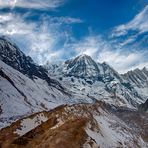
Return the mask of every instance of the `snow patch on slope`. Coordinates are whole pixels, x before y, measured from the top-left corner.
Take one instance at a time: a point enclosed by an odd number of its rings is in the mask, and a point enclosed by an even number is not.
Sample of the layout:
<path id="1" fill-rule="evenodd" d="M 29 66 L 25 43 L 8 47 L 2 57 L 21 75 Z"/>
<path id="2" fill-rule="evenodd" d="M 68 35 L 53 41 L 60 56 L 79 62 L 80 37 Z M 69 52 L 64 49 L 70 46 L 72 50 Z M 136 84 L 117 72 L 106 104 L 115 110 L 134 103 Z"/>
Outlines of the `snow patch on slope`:
<path id="1" fill-rule="evenodd" d="M 135 144 L 133 143 L 132 142 L 135 137 L 132 134 L 131 130 L 124 122 L 117 118 L 118 117 L 112 116 L 112 117 L 108 115 L 102 115 L 100 116 L 94 116 L 99 126 L 99 130 L 97 131 L 93 130 L 89 127 L 90 126 L 86 127 L 86 132 L 90 138 L 94 140 L 98 146 L 99 146 L 102 148 L 121 147 L 131 147 Z M 137 136 L 138 141 L 137 142 L 140 146 L 141 147 L 146 148 L 147 145 L 146 144 L 142 139 L 140 135 L 138 138 Z"/>
<path id="2" fill-rule="evenodd" d="M 0 70 L 14 83 L 15 87 L 4 77 L 0 75 L 0 100 L 1 98 L 0 107 L 1 111 L 0 112 L 0 126 L 1 128 L 7 125 L 9 125 L 10 118 L 14 119 L 12 120 L 14 121 L 22 116 L 26 116 L 32 113 L 37 112 L 44 110 L 49 110 L 54 108 L 62 104 L 68 103 L 70 101 L 72 102 L 73 100 L 68 98 L 70 97 L 64 94 L 60 91 L 53 87 L 50 87 L 46 81 L 36 77 L 33 80 L 24 75 L 18 71 L 9 66 L 0 60 Z"/>
<path id="3" fill-rule="evenodd" d="M 49 119 L 42 113 L 41 113 L 37 115 L 31 119 L 32 118 L 27 118 L 22 120 L 20 126 L 21 124 L 21 129 L 17 129 L 14 133 L 19 134 L 17 135 L 21 136 L 25 134 L 38 126 L 42 124 L 42 123 L 47 121 Z"/>

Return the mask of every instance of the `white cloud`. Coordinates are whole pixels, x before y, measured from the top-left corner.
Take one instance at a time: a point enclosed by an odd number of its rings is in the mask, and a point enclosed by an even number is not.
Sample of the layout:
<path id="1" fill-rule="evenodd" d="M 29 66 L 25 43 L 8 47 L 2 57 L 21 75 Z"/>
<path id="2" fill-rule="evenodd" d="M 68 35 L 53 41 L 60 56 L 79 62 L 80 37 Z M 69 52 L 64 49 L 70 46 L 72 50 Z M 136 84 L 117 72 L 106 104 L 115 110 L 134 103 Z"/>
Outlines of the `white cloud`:
<path id="1" fill-rule="evenodd" d="M 148 55 L 148 51 L 146 50 L 141 50 L 145 48 L 140 45 L 146 45 L 147 35 L 142 34 L 148 32 L 148 4 L 146 7 L 129 22 L 128 23 L 117 26 L 112 30 L 110 38 L 110 42 L 107 43 L 111 45 L 111 48 L 109 48 L 106 50 L 101 51 L 99 56 L 98 57 L 99 60 L 108 62 L 108 63 L 121 73 L 128 72 L 126 71 L 131 70 L 135 68 L 143 68 L 145 65 L 147 68 L 148 64 L 148 61 L 146 55 Z M 138 38 L 139 36 L 139 40 L 137 41 L 136 41 Z M 114 48 L 114 50 L 111 49 Z"/>
<path id="2" fill-rule="evenodd" d="M 66 34 L 64 30 L 62 29 L 61 31 L 61 26 L 62 26 L 66 23 L 71 24 L 75 23 L 79 23 L 82 21 L 81 20 L 77 18 L 65 17 L 57 17 L 55 18 L 43 16 L 40 19 L 39 24 L 38 22 L 26 21 L 26 19 L 29 15 L 29 13 L 24 15 L 21 15 L 13 13 L 3 13 L 5 14 L 0 14 L 0 34 L 2 35 L 6 35 L 14 39 L 14 40 L 19 46 L 19 47 L 27 53 L 27 55 L 30 55 L 34 60 L 40 64 L 45 64 L 47 60 L 53 60 L 54 55 L 55 57 L 59 56 L 60 58 L 61 51 L 59 52 L 56 46 L 59 42 L 65 38 L 66 38 Z M 54 21 L 52 20 L 57 20 L 59 21 Z M 68 35 L 68 30 L 67 33 Z"/>
<path id="3" fill-rule="evenodd" d="M 66 17 L 46 17 L 49 18 L 51 23 L 56 23 L 60 24 L 58 23 L 68 24 L 79 23 L 83 23 L 83 21 L 82 20 L 78 18 Z"/>
<path id="4" fill-rule="evenodd" d="M 148 51 L 127 51 L 123 49 L 115 49 L 111 44 L 108 40 L 108 42 L 104 40 L 101 36 L 88 36 L 90 37 L 86 37 L 78 42 L 74 42 L 76 43 L 74 44 L 69 45 L 71 49 L 75 50 L 76 51 L 76 55 L 85 54 L 89 55 L 90 56 L 95 60 L 101 63 L 105 61 L 106 62 L 114 68 L 120 73 L 124 73 L 135 68 L 143 68 L 145 65 L 147 68 L 148 64 L 146 55 L 148 55 Z"/>
<path id="5" fill-rule="evenodd" d="M 20 15 L 18 15 L 10 13 L 5 13 L 7 14 L 0 14 L 0 19 L 1 17 L 0 24 L 0 33 L 6 35 L 22 34 L 23 35 L 28 34 L 35 28 L 35 24 L 33 23 L 27 23 L 22 19 L 23 17 L 24 16 L 20 17 Z"/>
<path id="6" fill-rule="evenodd" d="M 144 51 L 145 52 L 139 52 L 141 51 L 137 52 L 136 51 L 134 52 L 127 52 L 129 53 L 122 51 L 124 50 L 115 50 L 117 51 L 111 50 L 107 50 L 105 51 L 101 51 L 98 57 L 98 60 L 102 62 L 105 61 L 108 63 L 118 71 L 118 72 L 123 73 L 127 72 L 127 71 L 140 67 L 138 68 L 143 68 L 145 66 L 147 67 L 148 65 L 147 64 L 145 55 L 148 54 L 148 52 Z"/>
<path id="7" fill-rule="evenodd" d="M 124 73 L 130 70 L 133 70 L 137 68 L 142 69 L 145 67 L 148 68 L 148 62 L 144 61 L 146 62 L 139 63 L 138 65 L 133 66 L 124 72 Z"/>
<path id="8" fill-rule="evenodd" d="M 42 16 L 39 22 L 25 21 L 29 14 L 22 15 L 11 13 L 4 13 L 0 15 L 0 35 L 7 35 L 13 38 L 19 46 L 23 50 L 40 64 L 44 64 L 48 61 L 54 61 L 58 59 L 66 58 L 70 58 L 70 57 L 75 55 L 86 54 L 91 56 L 91 57 L 99 62 L 103 62 L 105 61 L 115 68 L 118 72 L 122 73 L 137 67 L 143 68 L 144 66 L 148 67 L 148 64 L 146 55 L 148 55 L 148 52 L 144 51 L 138 52 L 132 50 L 127 52 L 120 48 L 119 49 L 114 46 L 108 41 L 104 40 L 101 35 L 92 35 L 85 37 L 79 41 L 74 38 L 69 31 L 69 28 L 63 29 L 63 25 L 66 25 L 67 28 L 71 24 L 80 23 L 84 22 L 78 18 L 64 17 L 52 17 Z M 134 37 L 129 39 L 122 45 L 133 42 Z M 121 30 L 126 32 L 125 26 L 119 26 Z M 56 45 L 62 40 L 64 43 L 60 47 Z M 133 24 L 135 23 L 130 23 Z"/>
<path id="9" fill-rule="evenodd" d="M 139 32 L 139 33 L 148 32 L 148 5 L 146 5 L 144 9 L 138 14 L 132 19 L 134 20 L 132 20 L 126 24 L 118 25 L 120 26 L 115 27 L 114 31 L 113 29 L 112 37 L 119 37 L 127 34 L 129 30 L 135 30 Z"/>
<path id="10" fill-rule="evenodd" d="M 102 37 L 98 35 L 99 36 L 90 36 L 86 37 L 75 44 L 74 43 L 73 47 L 75 50 L 77 54 L 86 54 L 93 57 L 96 57 L 96 54 L 101 50 L 103 50 L 111 47 L 108 46 L 110 46 L 106 41 L 102 39 Z"/>
<path id="11" fill-rule="evenodd" d="M 13 18 L 12 14 L 1 14 L 0 17 L 0 23 L 7 22 L 7 21 L 11 21 Z"/>
<path id="12" fill-rule="evenodd" d="M 96 45 L 97 45 L 97 37 L 88 37 L 86 38 L 82 41 L 81 41 L 74 46 L 76 47 L 74 47 L 77 53 L 80 54 L 86 54 L 90 56 L 92 56 L 97 52 L 98 48 Z"/>
<path id="13" fill-rule="evenodd" d="M 0 7 L 2 8 L 9 7 L 13 9 L 15 7 L 26 8 L 41 9 L 54 9 L 62 5 L 63 5 L 64 1 L 62 0 L 41 0 L 43 1 L 39 0 L 0 0 Z"/>

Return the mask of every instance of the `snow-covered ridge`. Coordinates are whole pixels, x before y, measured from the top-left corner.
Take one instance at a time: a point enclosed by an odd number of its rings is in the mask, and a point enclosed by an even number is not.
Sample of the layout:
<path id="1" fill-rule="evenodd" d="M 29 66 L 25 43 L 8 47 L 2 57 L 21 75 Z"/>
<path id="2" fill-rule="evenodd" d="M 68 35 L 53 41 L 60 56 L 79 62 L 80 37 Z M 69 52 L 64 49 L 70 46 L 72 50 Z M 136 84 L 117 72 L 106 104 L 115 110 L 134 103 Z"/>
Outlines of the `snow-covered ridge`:
<path id="1" fill-rule="evenodd" d="M 123 75 L 124 79 L 125 79 L 130 82 L 130 83 L 140 95 L 141 96 L 145 96 L 143 95 L 147 96 L 145 97 L 146 99 L 144 100 L 148 99 L 148 70 L 145 66 L 144 68 L 140 70 L 139 68 L 138 70 L 138 68 L 132 71 L 130 71 L 126 73 Z"/>
<path id="2" fill-rule="evenodd" d="M 120 105 L 135 106 L 135 107 L 139 104 L 140 104 L 146 100 L 148 96 L 148 85 L 146 85 L 142 88 L 138 88 L 134 85 L 129 78 L 124 75 L 121 75 L 116 71 L 108 64 L 104 62 L 102 63 L 98 63 L 93 60 L 90 56 L 86 55 L 81 55 L 77 57 L 64 62 L 61 65 L 60 63 L 54 64 L 49 64 L 45 65 L 46 69 L 47 69 L 50 76 L 55 78 L 59 80 L 62 84 L 76 94 L 83 95 L 87 98 L 88 96 L 92 98 L 98 99 L 102 99 L 106 100 L 106 98 L 113 98 L 111 99 L 107 99 L 107 101 L 111 100 L 112 103 L 119 102 L 116 104 Z M 137 74 L 140 72 L 135 72 L 138 76 L 134 79 L 136 80 L 141 79 L 143 80 L 142 84 L 147 82 L 148 76 L 145 68 L 142 73 L 146 73 L 144 74 Z"/>
<path id="3" fill-rule="evenodd" d="M 54 87 L 49 87 L 48 83 L 46 81 L 36 77 L 37 78 L 33 80 L 24 75 L 18 71 L 9 66 L 0 60 L 0 89 L 1 103 L 0 105 L 2 110 L 0 116 L 2 118 L 11 117 L 25 114 L 43 110 L 47 110 L 59 105 L 63 103 L 67 100 L 68 101 L 69 96 L 66 95 Z"/>
<path id="4" fill-rule="evenodd" d="M 35 64 L 31 58 L 26 56 L 17 46 L 8 39 L 3 37 L 0 37 L 0 100 L 1 98 L 0 105 L 0 128 L 10 124 L 13 121 L 21 117 L 21 116 L 25 116 L 32 113 L 44 110 L 49 110 L 61 104 L 63 104 L 67 102 L 72 102 L 75 100 L 71 99 L 70 101 L 70 92 L 67 91 L 57 80 L 51 79 L 50 78 L 46 69 L 42 67 Z"/>
<path id="5" fill-rule="evenodd" d="M 37 77 L 43 80 L 44 80 L 49 84 L 47 85 L 54 87 L 59 90 L 68 95 L 70 95 L 69 94 L 65 88 L 57 81 L 53 79 L 51 79 L 48 75 L 48 71 L 42 66 L 40 66 L 34 63 L 34 62 L 31 58 L 31 57 L 25 55 L 16 45 L 6 38 L 0 37 L 0 60 L 1 60 L 5 63 L 22 73 L 30 78 L 34 80 L 36 76 Z"/>
<path id="6" fill-rule="evenodd" d="M 145 66 L 144 68 L 140 70 L 139 68 L 138 70 L 138 68 L 132 71 L 130 71 L 124 74 L 123 77 L 129 81 L 131 83 L 136 86 L 141 88 L 144 87 L 148 87 L 148 70 Z"/>

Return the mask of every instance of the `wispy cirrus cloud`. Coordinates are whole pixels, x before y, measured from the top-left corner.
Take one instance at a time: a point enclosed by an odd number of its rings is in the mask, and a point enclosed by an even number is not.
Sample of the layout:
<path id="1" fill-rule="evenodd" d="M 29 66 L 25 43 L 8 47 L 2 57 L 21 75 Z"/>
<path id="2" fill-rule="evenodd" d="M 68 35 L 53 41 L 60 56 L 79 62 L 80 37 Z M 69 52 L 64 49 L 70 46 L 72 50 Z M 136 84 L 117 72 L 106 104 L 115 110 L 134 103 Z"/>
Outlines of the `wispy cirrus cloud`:
<path id="1" fill-rule="evenodd" d="M 41 16 L 40 20 L 39 22 L 29 21 L 26 19 L 29 17 L 29 13 L 22 15 L 9 12 L 11 13 L 6 13 L 0 14 L 0 35 L 5 35 L 10 37 L 18 44 L 20 48 L 33 58 L 34 60 L 40 64 L 45 64 L 50 58 L 50 60 L 54 59 L 54 57 L 60 56 L 61 52 L 57 46 L 61 40 L 63 40 L 67 38 L 67 34 L 69 34 L 67 27 L 71 24 L 81 23 L 82 22 L 79 18 L 65 17 L 53 17 Z M 65 29 L 64 26 L 65 24 L 67 24 Z"/>
<path id="2" fill-rule="evenodd" d="M 98 60 L 104 62 L 102 61 L 106 61 L 108 63 L 118 71 L 118 72 L 123 73 L 127 72 L 128 71 L 132 70 L 136 68 L 139 68 L 148 67 L 148 63 L 146 55 L 148 54 L 148 52 L 147 51 L 141 52 L 136 51 L 134 52 L 125 52 L 122 50 L 103 50 L 105 51 L 101 51 L 98 57 Z"/>
<path id="3" fill-rule="evenodd" d="M 0 34 L 5 35 L 17 35 L 15 34 L 20 35 L 18 34 L 22 35 L 29 34 L 33 29 L 34 27 L 35 29 L 35 25 L 34 23 L 30 23 L 24 22 L 26 21 L 22 18 L 25 18 L 25 15 L 21 17 L 19 16 L 21 15 L 10 13 L 3 13 L 5 14 L 0 14 L 0 19 L 1 17 L 0 24 Z"/>
<path id="4" fill-rule="evenodd" d="M 97 54 L 98 55 L 100 51 L 107 49 L 110 49 L 111 48 L 109 43 L 106 43 L 108 42 L 104 40 L 101 35 L 93 36 L 95 35 L 91 35 L 86 37 L 85 37 L 81 40 L 76 42 L 73 46 L 73 47 L 75 50 L 77 54 L 86 54 L 93 57 L 93 58 L 97 58 Z"/>
<path id="5" fill-rule="evenodd" d="M 138 34 L 147 31 L 147 23 L 144 22 L 148 21 L 142 16 L 146 17 L 145 13 L 147 12 L 148 6 L 140 13 L 131 21 L 129 23 L 118 26 L 113 29 L 112 33 L 112 37 L 110 40 L 102 38 L 102 35 L 89 35 L 85 36 L 78 40 L 72 35 L 72 25 L 80 23 L 85 23 L 81 19 L 68 16 L 62 16 L 58 17 L 56 16 L 42 15 L 39 17 L 39 21 L 35 21 L 26 19 L 31 15 L 29 13 L 25 13 L 23 16 L 18 13 L 0 13 L 0 35 L 7 35 L 13 39 L 21 49 L 27 53 L 27 55 L 31 56 L 36 62 L 40 64 L 44 64 L 48 61 L 54 61 L 58 59 L 66 59 L 82 54 L 86 54 L 91 56 L 91 57 L 99 62 L 103 62 L 105 61 L 121 73 L 123 73 L 127 71 L 138 67 L 143 68 L 141 67 L 148 66 L 148 61 L 146 56 L 148 53 L 146 50 L 140 51 L 136 50 L 134 46 L 129 46 L 128 50 L 124 47 L 128 44 L 134 42 L 138 35 L 136 34 L 129 36 L 124 40 L 121 43 L 117 38 L 128 34 L 130 29 L 138 30 Z M 36 9 L 44 9 L 48 8 L 44 5 L 40 7 L 34 6 L 37 5 L 33 3 L 32 6 L 24 6 L 27 8 L 32 7 Z M 14 2 L 12 6 L 24 7 Z M 22 0 L 21 2 L 25 4 L 25 1 Z M 28 4 L 32 1 L 26 1 Z M 114 45 L 113 40 L 117 42 Z M 0 3 L 0 7 L 2 7 L 2 3 Z M 54 8 L 58 7 L 58 5 L 53 7 Z M 142 19 L 144 21 L 138 21 Z M 47 2 L 46 0 L 42 3 Z M 136 45 L 140 43 L 137 42 Z"/>
<path id="6" fill-rule="evenodd" d="M 49 19 L 51 23 L 53 23 L 57 24 L 55 23 L 60 24 L 70 24 L 79 23 L 83 23 L 83 20 L 79 19 L 79 18 L 65 17 L 47 17 L 47 19 Z"/>
<path id="7" fill-rule="evenodd" d="M 72 48 L 75 52 L 75 56 L 77 56 L 81 54 L 86 54 L 90 56 L 97 61 L 101 63 L 105 61 L 106 62 L 114 68 L 120 73 L 124 73 L 130 70 L 132 70 L 136 68 L 139 68 L 148 67 L 148 63 L 147 59 L 148 51 L 133 51 L 121 49 L 116 49 L 116 47 L 114 47 L 110 41 L 106 41 L 101 35 L 95 36 L 90 36 L 92 35 L 85 37 L 79 41 L 76 41 L 75 43 L 68 45 L 67 49 L 69 46 L 71 50 Z"/>
<path id="8" fill-rule="evenodd" d="M 66 2 L 63 0 L 41 0 L 43 1 L 39 0 L 0 0 L 0 8 L 4 8 L 8 7 L 13 9 L 15 7 L 25 8 L 38 9 L 54 9 L 64 4 Z"/>
<path id="9" fill-rule="evenodd" d="M 128 23 L 124 24 L 114 27 L 110 34 L 110 40 L 111 38 L 113 43 L 114 42 L 118 49 L 119 48 L 129 48 L 138 50 L 141 49 L 145 48 L 145 47 L 148 42 L 147 43 L 148 37 L 148 5 L 146 5 L 141 12 L 140 12 L 130 21 Z"/>
<path id="10" fill-rule="evenodd" d="M 120 25 L 114 28 L 114 29 L 111 36 L 114 37 L 118 37 L 126 35 L 129 31 L 129 30 L 133 30 L 138 31 L 138 33 L 148 32 L 148 4 L 142 11 L 133 18 L 134 19 L 129 22 L 125 24 Z"/>
<path id="11" fill-rule="evenodd" d="M 117 70 L 121 73 L 137 68 L 139 68 L 148 67 L 148 62 L 147 58 L 148 52 L 147 48 L 148 40 L 148 4 L 145 8 L 130 21 L 128 23 L 124 24 L 114 27 L 112 31 L 109 33 L 111 34 L 108 41 L 104 43 L 111 46 L 108 46 L 98 54 L 98 60 L 101 61 L 105 61 L 109 63 L 111 65 Z"/>

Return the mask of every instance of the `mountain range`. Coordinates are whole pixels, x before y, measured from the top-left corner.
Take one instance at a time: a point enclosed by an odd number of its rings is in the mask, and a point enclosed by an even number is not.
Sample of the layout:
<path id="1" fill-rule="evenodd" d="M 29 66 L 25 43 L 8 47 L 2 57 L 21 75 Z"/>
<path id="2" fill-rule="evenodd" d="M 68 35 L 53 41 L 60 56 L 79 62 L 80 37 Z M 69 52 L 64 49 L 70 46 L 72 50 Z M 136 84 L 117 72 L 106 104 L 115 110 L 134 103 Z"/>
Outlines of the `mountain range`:
<path id="1" fill-rule="evenodd" d="M 60 81 L 60 83 L 70 90 L 75 94 L 91 98 L 94 98 L 98 100 L 102 99 L 103 100 L 114 104 L 115 103 L 118 105 L 133 107 L 136 107 L 147 99 L 148 95 L 148 72 L 147 68 L 144 67 L 142 70 L 138 69 L 133 70 L 128 72 L 124 74 L 120 74 L 115 70 L 108 64 L 104 62 L 102 63 L 95 62 L 90 56 L 84 54 L 77 57 L 73 59 L 65 61 L 62 64 L 58 62 L 56 63 L 47 63 L 44 67 L 48 70 L 50 78 L 54 78 Z"/>
<path id="2" fill-rule="evenodd" d="M 148 127 L 147 123 L 148 119 L 147 112 L 148 86 L 148 70 L 145 66 L 142 70 L 138 69 L 128 72 L 124 74 L 120 74 L 107 63 L 99 63 L 95 61 L 88 55 L 80 55 L 77 57 L 63 62 L 51 63 L 41 66 L 34 63 L 31 57 L 27 56 L 10 40 L 5 37 L 0 37 L 0 128 L 2 128 L 0 132 L 0 147 L 27 147 L 31 146 L 36 147 L 62 147 L 85 147 L 83 148 L 94 147 L 144 147 L 148 146 L 147 132 Z"/>

